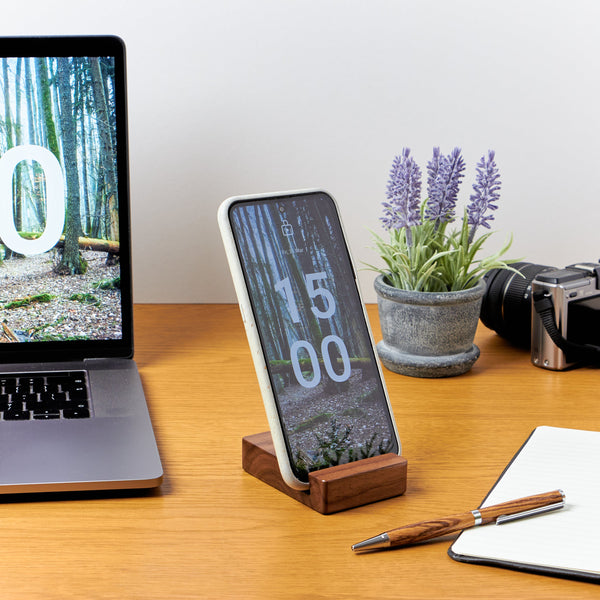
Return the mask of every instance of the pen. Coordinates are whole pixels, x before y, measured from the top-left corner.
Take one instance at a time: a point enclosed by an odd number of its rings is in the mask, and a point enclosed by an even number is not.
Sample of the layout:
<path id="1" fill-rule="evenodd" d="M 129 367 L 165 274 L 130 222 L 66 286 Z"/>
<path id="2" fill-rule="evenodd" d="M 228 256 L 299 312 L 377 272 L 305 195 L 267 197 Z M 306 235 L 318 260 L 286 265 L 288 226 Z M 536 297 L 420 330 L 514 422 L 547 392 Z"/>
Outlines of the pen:
<path id="1" fill-rule="evenodd" d="M 356 552 L 360 552 L 401 546 L 408 545 L 431 539 L 476 526 L 488 524 L 494 520 L 498 524 L 559 509 L 565 505 L 565 494 L 561 489 L 550 492 L 526 497 L 479 509 L 434 520 L 423 521 L 391 530 L 353 545 L 352 550 Z"/>

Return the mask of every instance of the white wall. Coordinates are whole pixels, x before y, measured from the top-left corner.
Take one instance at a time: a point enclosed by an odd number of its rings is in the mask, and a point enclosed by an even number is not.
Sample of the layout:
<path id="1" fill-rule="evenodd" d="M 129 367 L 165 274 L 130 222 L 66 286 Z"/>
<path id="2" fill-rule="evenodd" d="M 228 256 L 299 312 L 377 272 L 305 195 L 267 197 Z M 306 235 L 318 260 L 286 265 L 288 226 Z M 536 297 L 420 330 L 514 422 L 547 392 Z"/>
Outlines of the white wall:
<path id="1" fill-rule="evenodd" d="M 578 260 L 599 260 L 600 163 L 600 3 L 596 0 L 182 0 L 161 1 L 33 0 L 3 4 L 0 35 L 113 33 L 125 38 L 128 51 L 135 301 L 142 302 L 234 302 L 234 295 L 215 220 L 217 205 L 229 195 L 321 186 L 338 198 L 355 261 L 374 262 L 369 230 L 379 228 L 380 206 L 392 157 L 407 145 L 424 168 L 435 144 L 448 153 L 455 145 L 461 146 L 469 167 L 460 198 L 468 200 L 476 161 L 490 148 L 495 148 L 504 183 L 493 248 L 514 232 L 513 254 L 531 261 L 560 266 Z M 372 272 L 361 273 L 365 300 L 373 301 Z"/>

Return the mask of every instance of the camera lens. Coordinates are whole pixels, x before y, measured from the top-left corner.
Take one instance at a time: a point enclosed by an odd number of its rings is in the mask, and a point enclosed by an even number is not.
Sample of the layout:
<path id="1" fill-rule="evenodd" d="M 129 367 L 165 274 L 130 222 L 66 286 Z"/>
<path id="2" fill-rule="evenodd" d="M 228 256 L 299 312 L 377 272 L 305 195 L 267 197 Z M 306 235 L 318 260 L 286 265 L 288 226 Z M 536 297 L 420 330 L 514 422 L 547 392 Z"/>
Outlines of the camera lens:
<path id="1" fill-rule="evenodd" d="M 537 274 L 545 270 L 555 269 L 553 267 L 522 262 L 518 262 L 510 265 L 522 275 L 506 269 L 494 269 L 487 272 L 484 277 L 487 287 L 483 300 L 480 318 L 484 325 L 516 345 L 530 347 L 531 329 L 531 283 Z"/>

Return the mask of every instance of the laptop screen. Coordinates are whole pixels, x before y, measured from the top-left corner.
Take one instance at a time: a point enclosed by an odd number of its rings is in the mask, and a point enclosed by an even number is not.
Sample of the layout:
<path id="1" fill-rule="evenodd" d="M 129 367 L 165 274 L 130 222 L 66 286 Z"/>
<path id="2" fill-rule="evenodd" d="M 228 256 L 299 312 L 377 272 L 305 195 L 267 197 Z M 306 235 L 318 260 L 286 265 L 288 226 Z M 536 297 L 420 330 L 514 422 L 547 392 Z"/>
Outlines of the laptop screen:
<path id="1" fill-rule="evenodd" d="M 125 96 L 124 50 L 121 40 L 111 37 L 0 38 L 0 359 L 31 360 L 52 353 L 51 358 L 131 355 L 131 310 Z"/>

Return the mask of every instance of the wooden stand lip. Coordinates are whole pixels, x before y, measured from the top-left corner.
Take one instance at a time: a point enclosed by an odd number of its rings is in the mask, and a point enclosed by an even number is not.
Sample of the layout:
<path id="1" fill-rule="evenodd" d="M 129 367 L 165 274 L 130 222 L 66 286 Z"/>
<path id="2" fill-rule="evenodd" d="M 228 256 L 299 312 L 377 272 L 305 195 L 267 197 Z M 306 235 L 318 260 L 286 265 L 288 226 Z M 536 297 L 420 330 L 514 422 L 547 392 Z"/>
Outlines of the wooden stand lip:
<path id="1" fill-rule="evenodd" d="M 291 488 L 282 480 L 270 432 L 258 433 L 242 438 L 242 465 L 245 471 L 269 485 L 322 514 L 330 514 L 401 495 L 406 491 L 407 469 L 407 458 L 394 454 L 385 454 L 312 472 L 309 475 L 309 490 L 301 491 Z"/>

